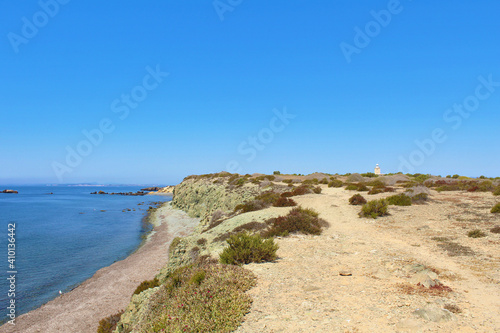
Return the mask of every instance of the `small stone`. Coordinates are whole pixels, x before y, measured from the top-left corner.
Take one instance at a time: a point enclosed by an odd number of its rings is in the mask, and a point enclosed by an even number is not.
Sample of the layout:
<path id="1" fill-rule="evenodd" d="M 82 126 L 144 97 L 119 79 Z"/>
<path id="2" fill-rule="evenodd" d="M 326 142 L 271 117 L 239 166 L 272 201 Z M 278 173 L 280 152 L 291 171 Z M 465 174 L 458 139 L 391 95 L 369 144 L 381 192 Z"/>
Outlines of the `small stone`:
<path id="1" fill-rule="evenodd" d="M 352 273 L 350 271 L 342 270 L 344 271 L 340 271 L 339 274 L 341 276 L 352 276 Z"/>

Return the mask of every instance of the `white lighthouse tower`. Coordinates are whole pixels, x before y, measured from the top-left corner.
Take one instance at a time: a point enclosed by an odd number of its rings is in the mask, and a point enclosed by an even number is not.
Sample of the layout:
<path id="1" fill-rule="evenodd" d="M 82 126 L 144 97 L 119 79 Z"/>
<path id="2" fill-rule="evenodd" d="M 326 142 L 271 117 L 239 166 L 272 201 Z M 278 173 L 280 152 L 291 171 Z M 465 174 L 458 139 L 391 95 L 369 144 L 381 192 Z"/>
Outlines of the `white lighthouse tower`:
<path id="1" fill-rule="evenodd" d="M 380 169 L 379 164 L 376 164 L 376 166 L 374 170 L 374 172 L 376 175 L 380 175 L 381 174 L 381 170 Z"/>

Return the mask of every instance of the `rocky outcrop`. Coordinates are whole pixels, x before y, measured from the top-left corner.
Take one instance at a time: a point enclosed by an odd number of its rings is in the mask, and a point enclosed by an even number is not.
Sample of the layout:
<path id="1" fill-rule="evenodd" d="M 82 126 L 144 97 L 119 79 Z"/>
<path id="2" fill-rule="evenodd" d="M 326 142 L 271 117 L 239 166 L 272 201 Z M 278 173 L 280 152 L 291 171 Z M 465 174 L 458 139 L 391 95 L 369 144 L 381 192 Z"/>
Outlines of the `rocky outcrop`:
<path id="1" fill-rule="evenodd" d="M 19 191 L 7 189 L 0 192 L 0 193 L 13 194 L 17 194 L 18 192 Z"/>
<path id="2" fill-rule="evenodd" d="M 247 183 L 241 186 L 230 185 L 222 178 L 196 178 L 185 179 L 183 182 L 175 187 L 172 203 L 172 207 L 185 211 L 192 217 L 200 218 L 201 225 L 206 225 L 209 221 L 213 213 L 218 210 L 225 212 L 232 212 L 237 205 L 243 202 L 251 199 L 262 192 L 262 188 L 257 185 L 251 183 Z"/>

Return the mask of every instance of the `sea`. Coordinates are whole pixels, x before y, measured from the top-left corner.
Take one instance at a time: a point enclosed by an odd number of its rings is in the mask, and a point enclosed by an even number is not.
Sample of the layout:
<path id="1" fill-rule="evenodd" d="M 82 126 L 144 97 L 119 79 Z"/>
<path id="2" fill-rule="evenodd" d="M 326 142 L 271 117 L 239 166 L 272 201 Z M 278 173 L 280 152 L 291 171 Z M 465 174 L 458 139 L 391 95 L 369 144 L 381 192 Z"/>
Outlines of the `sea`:
<path id="1" fill-rule="evenodd" d="M 8 315 L 14 301 L 16 317 L 39 307 L 63 293 L 69 292 L 94 274 L 98 270 L 125 258 L 138 249 L 150 227 L 143 223 L 149 207 L 156 203 L 170 201 L 172 196 L 158 195 L 133 196 L 89 194 L 96 191 L 113 192 L 136 192 L 144 186 L 59 186 L 16 186 L 17 194 L 0 194 L 0 324 L 10 320 Z"/>

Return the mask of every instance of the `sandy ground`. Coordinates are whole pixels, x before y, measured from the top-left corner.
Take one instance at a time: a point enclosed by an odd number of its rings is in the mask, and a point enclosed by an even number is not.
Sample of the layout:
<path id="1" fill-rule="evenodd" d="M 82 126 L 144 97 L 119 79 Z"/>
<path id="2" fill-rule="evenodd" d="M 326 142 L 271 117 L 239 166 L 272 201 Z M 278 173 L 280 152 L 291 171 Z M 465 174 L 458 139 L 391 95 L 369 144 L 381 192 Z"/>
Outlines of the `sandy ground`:
<path id="1" fill-rule="evenodd" d="M 348 200 L 355 192 L 323 186 L 323 194 L 293 197 L 302 206 L 316 209 L 331 225 L 321 236 L 295 236 L 279 239 L 279 258 L 275 263 L 252 264 L 244 266 L 257 274 L 257 286 L 249 291 L 254 301 L 244 323 L 236 332 L 243 333 L 270 332 L 500 332 L 500 235 L 489 232 L 490 227 L 500 224 L 500 216 L 488 212 L 498 200 L 489 193 L 432 192 L 432 201 L 428 204 L 405 207 L 390 206 L 390 216 L 374 220 L 358 218 L 359 206 L 347 205 Z M 411 289 L 412 267 L 418 264 L 426 265 L 438 273 L 438 279 L 453 291 L 437 296 L 424 292 L 408 294 Z M 429 305 L 441 308 L 447 305 L 456 306 L 462 312 L 452 313 L 452 320 L 436 322 L 422 319 L 412 312 Z M 443 238 L 460 245 L 469 247 L 474 252 L 453 257 L 443 246 Z M 466 232 L 478 228 L 486 232 L 488 237 L 468 238 Z M 368 199 L 380 198 L 388 194 L 368 195 L 363 194 Z M 352 276 L 340 276 L 340 271 L 348 271 Z"/>
<path id="2" fill-rule="evenodd" d="M 153 222 L 156 226 L 148 241 L 134 253 L 125 259 L 115 263 L 96 272 L 94 276 L 70 292 L 62 295 L 39 308 L 21 316 L 16 319 L 16 325 L 4 324 L 0 329 L 0 333 L 9 332 L 29 333 L 33 332 L 52 333 L 95 333 L 100 319 L 116 313 L 126 308 L 133 292 L 142 281 L 152 279 L 166 263 L 168 258 L 168 247 L 172 239 L 176 236 L 184 236 L 190 233 L 198 223 L 197 219 L 189 218 L 184 212 L 169 209 L 167 205 L 157 210 Z"/>

